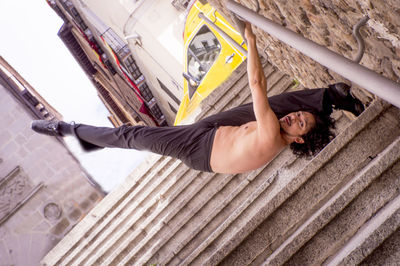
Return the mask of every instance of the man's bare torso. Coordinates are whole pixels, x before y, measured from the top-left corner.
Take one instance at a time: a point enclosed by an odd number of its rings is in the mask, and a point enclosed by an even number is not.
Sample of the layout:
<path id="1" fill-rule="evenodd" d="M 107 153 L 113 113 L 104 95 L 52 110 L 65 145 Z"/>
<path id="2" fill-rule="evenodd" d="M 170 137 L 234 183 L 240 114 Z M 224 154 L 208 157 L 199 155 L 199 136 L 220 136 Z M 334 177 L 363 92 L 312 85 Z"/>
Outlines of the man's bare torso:
<path id="1" fill-rule="evenodd" d="M 267 83 L 259 57 L 256 45 L 256 40 L 250 24 L 246 22 L 245 33 L 248 48 L 247 67 L 250 88 L 252 96 L 254 113 L 257 120 L 240 126 L 223 126 L 217 129 L 214 139 L 211 153 L 210 166 L 214 172 L 225 173 L 242 173 L 247 171 L 256 169 L 269 162 L 287 145 L 294 142 L 300 143 L 304 143 L 302 136 L 308 132 L 315 124 L 315 120 L 312 114 L 302 111 L 291 113 L 278 120 L 275 114 L 269 104 L 267 94 Z"/>
<path id="2" fill-rule="evenodd" d="M 257 136 L 257 121 L 253 121 L 238 127 L 236 126 L 225 126 L 218 128 L 213 143 L 210 164 L 213 171 L 221 173 L 240 173 L 259 168 L 273 159 L 286 145 L 283 140 L 274 136 L 260 140 Z"/>
<path id="3" fill-rule="evenodd" d="M 218 129 L 215 135 L 211 153 L 210 166 L 214 172 L 225 173 L 240 173 L 256 169 L 272 160 L 283 148 L 287 144 L 280 135 L 280 125 L 268 102 L 267 91 L 267 83 L 259 57 L 256 44 L 256 38 L 249 23 L 246 23 L 245 32 L 245 37 L 247 41 L 248 52 L 247 59 L 247 69 L 249 81 L 249 86 L 251 91 L 253 103 L 253 107 L 256 120 L 240 126 L 223 126 Z"/>

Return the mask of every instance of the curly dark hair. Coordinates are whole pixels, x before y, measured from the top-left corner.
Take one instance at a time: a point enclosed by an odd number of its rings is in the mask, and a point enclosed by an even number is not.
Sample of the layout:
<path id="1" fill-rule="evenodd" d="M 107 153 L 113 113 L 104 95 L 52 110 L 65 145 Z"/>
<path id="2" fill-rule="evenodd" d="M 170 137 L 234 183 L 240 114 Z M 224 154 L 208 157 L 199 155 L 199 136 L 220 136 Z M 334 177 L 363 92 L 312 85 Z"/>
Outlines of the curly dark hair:
<path id="1" fill-rule="evenodd" d="M 335 136 L 333 130 L 335 127 L 335 120 L 328 115 L 318 115 L 314 114 L 316 122 L 315 127 L 306 134 L 301 137 L 305 140 L 302 144 L 294 142 L 289 145 L 293 153 L 299 157 L 309 158 L 319 153 Z"/>

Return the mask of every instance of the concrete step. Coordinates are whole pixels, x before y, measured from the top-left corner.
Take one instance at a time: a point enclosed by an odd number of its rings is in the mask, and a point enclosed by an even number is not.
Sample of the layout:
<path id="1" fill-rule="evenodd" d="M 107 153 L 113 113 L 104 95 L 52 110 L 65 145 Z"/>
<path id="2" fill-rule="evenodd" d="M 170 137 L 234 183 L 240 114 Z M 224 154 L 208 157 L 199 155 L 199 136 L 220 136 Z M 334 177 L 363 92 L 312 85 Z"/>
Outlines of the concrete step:
<path id="1" fill-rule="evenodd" d="M 376 103 L 347 128 L 330 144 L 300 172 L 292 182 L 283 186 L 286 190 L 295 185 L 293 192 L 286 196 L 284 200 L 274 201 L 280 199 L 278 194 L 274 200 L 265 201 L 264 215 L 255 216 L 253 222 L 262 219 L 257 227 L 248 227 L 240 232 L 253 232 L 247 235 L 243 234 L 241 243 L 236 242 L 232 244 L 233 239 L 237 238 L 237 233 L 232 240 L 225 238 L 226 248 L 229 252 L 229 245 L 237 247 L 226 256 L 227 251 L 220 257 L 225 257 L 221 264 L 226 265 L 242 265 L 251 263 L 258 265 L 266 261 L 271 264 L 280 264 L 288 261 L 293 254 L 306 242 L 310 243 L 309 239 L 321 229 L 323 221 L 328 222 L 335 217 L 334 212 L 327 214 L 322 207 L 344 186 L 362 169 L 368 165 L 369 161 L 394 141 L 396 137 L 400 135 L 399 122 L 394 118 L 399 117 L 399 111 L 394 107 L 387 109 L 386 104 Z M 302 258 L 308 258 L 313 256 L 309 251 L 293 257 L 293 265 L 299 263 Z M 315 250 L 321 246 L 321 242 L 315 242 Z M 336 239 L 338 235 L 333 232 L 332 237 Z M 280 206 L 274 209 L 267 205 Z M 216 253 L 215 260 L 210 264 L 218 262 Z M 303 265 L 314 264 L 307 261 Z M 279 194 L 289 194 L 283 191 Z M 368 142 L 368 146 L 363 144 Z M 332 241 L 322 241 L 328 243 Z M 209 258 L 213 257 L 209 254 Z"/>
<path id="2" fill-rule="evenodd" d="M 300 263 L 306 265 L 321 264 L 329 253 L 335 246 L 344 246 L 339 239 L 344 238 L 355 231 L 381 207 L 393 196 L 393 192 L 371 189 L 371 186 L 376 187 L 378 182 L 377 179 L 381 178 L 385 171 L 392 168 L 394 163 L 400 159 L 400 138 L 390 145 L 349 181 L 345 184 L 341 185 L 339 190 L 332 196 L 320 207 L 287 238 L 264 262 L 265 265 L 279 265 L 284 263 L 290 265 L 297 265 Z M 370 210 L 366 211 L 368 205 L 374 198 L 378 191 L 384 193 L 386 199 L 376 200 L 373 209 L 370 205 Z M 395 191 L 400 188 L 396 181 L 386 177 L 391 185 L 390 189 Z M 335 239 L 327 240 L 328 231 L 335 234 Z M 345 224 L 339 222 L 341 216 L 348 222 Z M 342 256 L 336 255 L 336 261 Z M 342 231 L 340 233 L 334 230 L 334 229 Z M 296 254 L 287 261 L 291 255 Z M 325 236 L 323 241 L 321 235 Z M 368 191 L 373 191 L 373 193 L 368 193 Z M 349 220 L 354 221 L 350 224 Z M 344 230 L 342 226 L 346 226 Z M 302 248 L 298 253 L 297 251 Z"/>
<path id="3" fill-rule="evenodd" d="M 129 209 L 127 208 L 124 216 L 118 217 L 121 221 L 121 223 L 113 222 L 112 227 L 107 228 L 107 233 L 103 234 L 101 238 L 96 239 L 96 244 L 92 242 L 93 250 L 89 256 L 82 256 L 89 258 L 81 261 L 86 264 L 91 264 L 98 260 L 97 255 L 103 263 L 107 263 L 111 261 L 118 255 L 115 251 L 121 247 L 127 246 L 132 242 L 137 243 L 147 238 L 149 234 L 147 227 L 151 226 L 155 230 L 160 227 L 154 227 L 154 220 L 168 205 L 170 200 L 172 200 L 194 180 L 198 175 L 198 173 L 188 171 L 188 168 L 177 161 L 173 162 L 180 170 L 173 173 L 167 172 L 159 185 L 159 189 L 155 189 L 148 193 L 146 199 L 141 202 L 134 202 Z M 169 178 L 171 176 L 180 176 L 179 182 L 175 182 L 176 180 Z M 168 199 L 163 196 L 170 191 Z"/>
<path id="4" fill-rule="evenodd" d="M 399 229 L 400 225 L 400 196 L 397 192 L 397 196 L 389 202 L 382 208 L 368 221 L 360 228 L 357 232 L 334 256 L 324 263 L 324 265 L 355 265 L 360 263 L 380 245 L 388 237 Z M 393 154 L 399 158 L 400 158 L 400 154 L 399 141 L 397 141 L 397 154 Z M 400 167 L 399 163 L 396 168 L 398 174 L 399 173 Z M 390 160 L 390 156 L 383 156 Z"/>
<path id="5" fill-rule="evenodd" d="M 393 162 L 397 155 L 393 153 L 395 148 L 391 147 L 392 151 L 387 151 L 387 149 L 378 156 L 384 155 L 387 160 L 385 161 L 373 159 L 367 167 L 371 167 L 365 174 L 369 175 L 367 178 L 374 175 L 378 176 L 362 191 L 342 210 L 327 224 L 323 227 L 286 262 L 286 264 L 296 265 L 299 261 L 308 264 L 321 264 L 343 247 L 363 226 L 376 216 L 380 209 L 397 196 L 400 186 L 397 175 L 400 165 L 397 160 L 391 167 L 388 162 Z M 305 260 L 304 256 L 309 256 Z"/>
<path id="6" fill-rule="evenodd" d="M 183 257 L 187 256 L 188 250 L 194 246 L 197 246 L 196 252 L 190 254 L 190 256 L 194 256 L 194 254 L 198 254 L 202 247 L 207 246 L 207 245 L 211 238 L 218 236 L 218 232 L 223 228 L 228 225 L 230 220 L 231 222 L 235 218 L 229 217 L 228 221 L 226 217 L 219 217 L 214 218 L 208 214 L 216 214 L 215 210 L 226 208 L 226 206 L 222 206 L 225 202 L 229 202 L 229 209 L 234 209 L 233 204 L 240 205 L 248 194 L 248 192 L 260 187 L 260 183 L 252 182 L 252 188 L 248 185 L 249 181 L 253 181 L 255 177 L 261 177 L 256 181 L 259 182 L 261 180 L 265 184 L 269 183 L 262 180 L 266 177 L 265 172 L 262 171 L 266 169 L 261 169 L 258 171 L 256 171 L 246 178 L 249 180 L 242 180 L 241 183 L 235 184 L 235 190 L 231 190 L 231 194 L 227 194 L 222 191 L 218 194 L 223 196 L 221 200 L 214 200 L 217 202 L 215 204 L 211 204 L 214 208 L 207 211 L 203 211 L 209 216 L 200 219 L 204 225 L 212 228 L 199 228 L 195 231 L 200 233 L 200 229 L 201 229 L 201 234 L 208 236 L 207 240 L 199 247 L 197 242 L 202 239 L 203 236 L 197 235 L 196 234 L 195 241 L 189 242 L 187 247 L 183 247 L 179 254 L 174 248 L 173 257 Z M 242 193 L 242 198 L 244 199 L 237 200 L 238 193 L 242 191 L 246 186 L 246 192 Z M 178 243 L 182 244 L 182 243 L 186 244 L 188 238 L 184 239 L 180 238 Z M 185 231 L 187 232 L 181 234 L 192 237 L 194 231 L 190 232 Z M 217 223 L 223 223 L 222 227 L 218 227 L 215 231 L 214 225 Z M 173 243 L 169 243 L 169 245 L 166 245 L 166 249 L 170 249 Z M 225 211 L 226 214 L 226 209 L 217 214 L 220 216 L 222 216 Z M 282 165 L 278 166 L 275 165 L 274 167 L 280 169 L 282 168 Z M 189 257 L 184 260 L 180 262 L 184 264 Z M 261 187 L 265 189 L 268 186 L 261 185 Z M 209 222 L 215 224 L 208 226 Z M 163 263 L 167 263 L 168 261 L 163 260 Z M 272 167 L 272 162 L 268 165 Z M 241 213 L 241 210 L 235 213 Z M 188 227 L 194 227 L 190 226 L 188 223 Z M 261 172 L 264 175 L 260 175 Z M 264 190 L 258 190 L 262 192 Z M 255 199 L 258 196 L 254 196 Z M 235 204 L 233 202 L 235 198 Z M 252 200 L 248 201 L 252 203 Z M 175 264 L 173 261 L 171 264 Z M 246 209 L 244 207 L 242 210 Z M 213 219 L 211 222 L 211 217 Z"/>
<path id="7" fill-rule="evenodd" d="M 400 229 L 398 228 L 395 232 L 386 239 L 385 239 L 383 243 L 374 250 L 373 253 L 363 260 L 359 265 L 365 266 L 368 265 L 397 265 L 400 260 L 400 249 L 399 245 L 400 241 Z"/>

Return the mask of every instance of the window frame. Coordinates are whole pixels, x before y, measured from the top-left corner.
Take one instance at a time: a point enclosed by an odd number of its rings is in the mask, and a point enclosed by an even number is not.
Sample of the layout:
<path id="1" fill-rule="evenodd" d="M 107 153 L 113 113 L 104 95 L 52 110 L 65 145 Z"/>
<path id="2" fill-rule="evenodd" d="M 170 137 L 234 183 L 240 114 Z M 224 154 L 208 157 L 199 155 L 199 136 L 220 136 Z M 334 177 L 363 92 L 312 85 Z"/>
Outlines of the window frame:
<path id="1" fill-rule="evenodd" d="M 192 77 L 199 84 L 200 84 L 217 60 L 220 55 L 222 50 L 222 46 L 216 35 L 212 31 L 206 24 L 203 24 L 199 29 L 191 40 L 187 47 L 186 60 L 187 65 L 186 63 L 187 72 L 191 78 Z M 193 45 L 193 42 L 198 35 L 202 30 L 204 28 L 205 28 L 215 37 L 213 40 L 213 46 L 206 45 L 205 47 L 203 44 L 204 50 L 205 50 L 207 54 L 211 49 L 209 48 L 217 47 L 219 44 L 219 50 L 212 63 L 205 72 L 204 76 L 203 74 L 200 80 L 196 79 L 190 71 L 189 66 L 190 61 L 189 58 L 190 53 L 189 50 L 194 54 L 193 50 L 191 50 L 191 46 Z M 195 55 L 191 55 L 195 58 L 198 57 Z M 199 63 L 202 68 L 203 66 L 199 61 Z M 217 42 L 217 44 L 215 44 L 215 39 Z M 202 43 L 205 41 L 199 41 Z M 197 50 L 200 48 L 194 48 Z M 194 87 L 190 85 L 190 83 L 189 82 L 189 86 Z"/>

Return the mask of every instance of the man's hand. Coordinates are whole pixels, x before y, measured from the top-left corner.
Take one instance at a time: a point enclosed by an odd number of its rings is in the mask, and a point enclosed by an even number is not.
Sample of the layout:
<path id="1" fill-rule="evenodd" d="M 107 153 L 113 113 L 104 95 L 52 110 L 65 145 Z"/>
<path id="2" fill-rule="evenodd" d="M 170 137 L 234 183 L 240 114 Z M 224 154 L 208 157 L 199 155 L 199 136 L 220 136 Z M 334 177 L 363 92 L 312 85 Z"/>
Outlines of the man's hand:
<path id="1" fill-rule="evenodd" d="M 245 37 L 248 42 L 253 41 L 257 40 L 256 39 L 256 37 L 252 30 L 252 27 L 250 23 L 249 22 L 245 22 Z"/>

